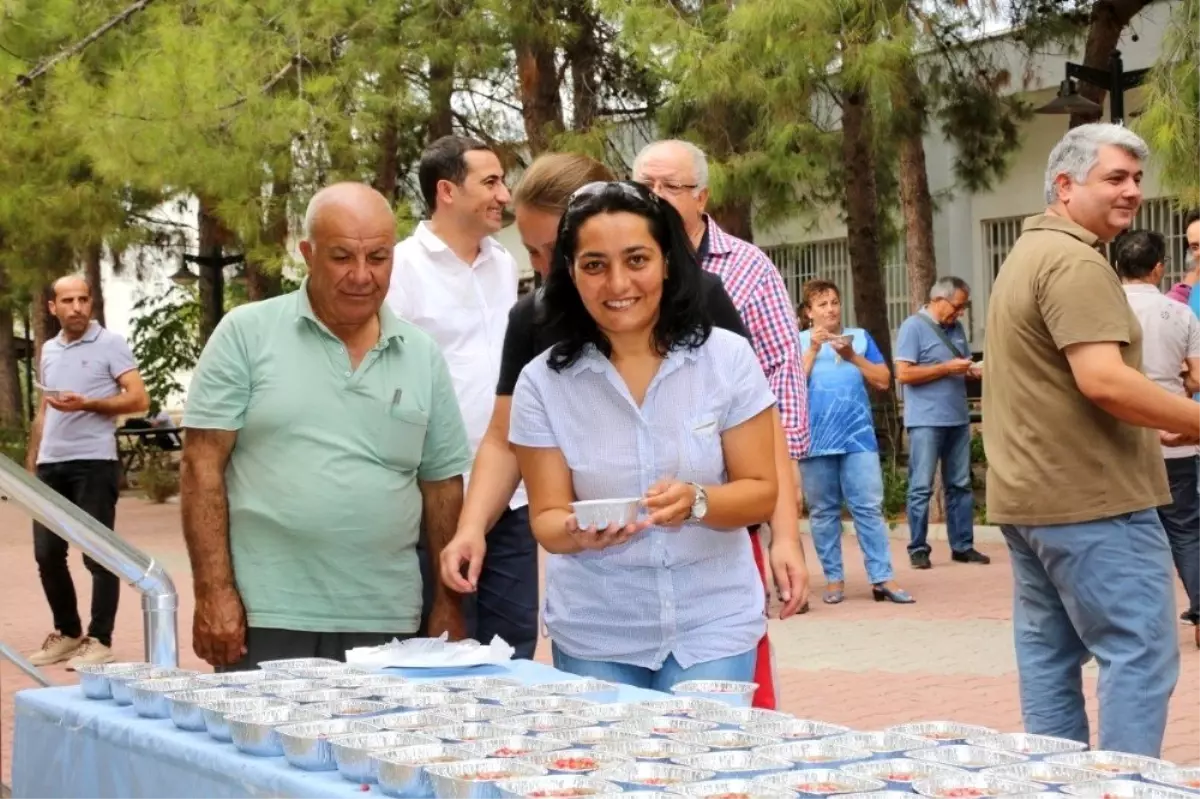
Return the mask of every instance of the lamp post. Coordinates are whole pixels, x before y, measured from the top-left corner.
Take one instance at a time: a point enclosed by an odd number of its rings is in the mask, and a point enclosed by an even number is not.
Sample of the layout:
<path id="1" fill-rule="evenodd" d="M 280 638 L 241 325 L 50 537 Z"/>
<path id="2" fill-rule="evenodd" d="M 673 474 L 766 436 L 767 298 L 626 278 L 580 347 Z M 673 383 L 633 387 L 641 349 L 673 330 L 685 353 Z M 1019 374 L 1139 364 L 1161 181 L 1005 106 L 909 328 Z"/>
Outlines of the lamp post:
<path id="1" fill-rule="evenodd" d="M 1110 119 L 1113 124 L 1124 124 L 1124 92 L 1143 84 L 1149 72 L 1148 68 L 1126 71 L 1119 50 L 1114 50 L 1110 57 L 1107 70 L 1090 67 L 1072 62 L 1066 62 L 1066 79 L 1061 82 L 1057 96 L 1045 105 L 1034 111 L 1040 114 L 1100 114 L 1102 106 L 1079 94 L 1076 88 L 1076 80 L 1108 90 L 1110 100 Z"/>
<path id="2" fill-rule="evenodd" d="M 208 255 L 194 255 L 182 252 L 179 269 L 169 277 L 176 285 L 189 286 L 195 284 L 199 278 L 187 267 L 190 262 L 198 266 L 202 274 L 207 270 L 210 276 L 211 290 L 208 307 L 202 309 L 201 338 L 205 342 L 224 314 L 224 270 L 227 266 L 244 263 L 244 254 L 223 256 L 220 245 L 214 245 Z M 239 275 L 232 278 L 236 281 L 245 278 Z"/>

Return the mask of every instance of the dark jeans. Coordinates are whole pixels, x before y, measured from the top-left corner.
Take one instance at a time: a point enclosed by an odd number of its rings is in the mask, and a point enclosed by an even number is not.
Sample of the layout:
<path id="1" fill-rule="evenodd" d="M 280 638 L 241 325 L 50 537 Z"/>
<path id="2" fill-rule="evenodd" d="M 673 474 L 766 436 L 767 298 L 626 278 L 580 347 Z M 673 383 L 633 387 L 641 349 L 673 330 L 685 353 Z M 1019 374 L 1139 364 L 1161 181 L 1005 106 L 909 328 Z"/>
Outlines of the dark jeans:
<path id="1" fill-rule="evenodd" d="M 910 555 L 932 550 L 927 541 L 929 510 L 936 468 L 940 460 L 945 494 L 948 538 L 952 551 L 961 552 L 974 548 L 973 530 L 974 512 L 970 464 L 970 450 L 971 434 L 969 425 L 951 427 L 913 427 L 908 429 L 909 441 L 909 481 L 907 497 L 907 513 L 911 537 L 908 551 Z"/>
<path id="2" fill-rule="evenodd" d="M 487 550 L 476 593 L 464 598 L 464 612 L 471 637 L 487 645 L 497 635 L 516 649 L 515 658 L 532 659 L 537 645 L 539 600 L 537 545 L 529 525 L 527 506 L 515 510 L 507 509 L 487 536 Z M 420 546 L 418 552 L 424 588 L 422 626 L 422 635 L 426 629 L 435 582 L 439 578 L 437 569 L 432 568 L 426 551 Z"/>
<path id="3" fill-rule="evenodd" d="M 1194 624 L 1200 617 L 1200 470 L 1200 457 L 1166 458 L 1166 466 L 1173 503 L 1158 508 L 1157 512 L 1167 535 L 1176 570 L 1185 588 L 1189 601 L 1188 613 Z"/>
<path id="4" fill-rule="evenodd" d="M 414 636 L 410 633 L 325 633 L 249 627 L 246 634 L 247 654 L 239 661 L 216 671 L 234 671 L 255 669 L 261 661 L 316 657 L 345 661 L 347 651 L 354 648 L 379 646 L 396 639 L 405 640 Z"/>
<path id="5" fill-rule="evenodd" d="M 77 460 L 37 465 L 37 476 L 42 482 L 90 515 L 103 526 L 112 529 L 114 525 L 120 474 L 118 461 L 105 460 Z M 68 567 L 68 543 L 36 521 L 33 530 L 35 556 L 43 588 L 52 612 L 55 629 L 66 637 L 77 638 L 83 634 L 75 589 Z M 87 635 L 106 646 L 111 644 L 120 591 L 120 580 L 85 554 L 83 560 L 92 577 L 91 618 Z"/>

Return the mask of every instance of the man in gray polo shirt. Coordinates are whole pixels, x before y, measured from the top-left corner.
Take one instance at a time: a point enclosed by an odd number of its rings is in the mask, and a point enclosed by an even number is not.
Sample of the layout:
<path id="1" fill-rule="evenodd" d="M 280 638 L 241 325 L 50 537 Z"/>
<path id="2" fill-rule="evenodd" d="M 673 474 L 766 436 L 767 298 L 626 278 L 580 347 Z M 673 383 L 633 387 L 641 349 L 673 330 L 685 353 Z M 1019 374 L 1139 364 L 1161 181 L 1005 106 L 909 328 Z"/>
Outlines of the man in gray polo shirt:
<path id="1" fill-rule="evenodd" d="M 919 569 L 931 568 L 930 547 L 927 541 L 929 509 L 936 467 L 941 463 L 947 510 L 947 525 L 952 561 L 986 564 L 991 560 L 974 548 L 973 533 L 974 508 L 970 464 L 970 430 L 965 379 L 978 377 L 964 328 L 959 321 L 969 302 L 969 285 L 957 277 L 946 277 L 934 282 L 928 304 L 901 324 L 894 357 L 897 379 L 903 388 L 904 422 L 909 438 L 909 477 L 907 509 L 911 540 L 908 549 L 912 567 Z"/>
<path id="2" fill-rule="evenodd" d="M 83 278 L 71 276 L 56 280 L 49 306 L 63 330 L 43 346 L 39 371 L 42 400 L 32 428 L 26 465 L 38 478 L 107 527 L 113 528 L 119 485 L 119 469 L 115 431 L 117 416 L 145 412 L 150 402 L 127 341 L 93 321 L 91 289 Z M 85 638 L 67 560 L 68 544 L 41 524 L 34 523 L 35 554 L 41 581 L 54 618 L 55 631 L 47 636 L 41 648 L 28 659 L 39 667 L 68 660 L 68 667 L 112 661 L 111 643 L 120 590 L 118 578 L 85 555 L 84 562 L 92 576 L 93 585 L 90 624 Z"/>

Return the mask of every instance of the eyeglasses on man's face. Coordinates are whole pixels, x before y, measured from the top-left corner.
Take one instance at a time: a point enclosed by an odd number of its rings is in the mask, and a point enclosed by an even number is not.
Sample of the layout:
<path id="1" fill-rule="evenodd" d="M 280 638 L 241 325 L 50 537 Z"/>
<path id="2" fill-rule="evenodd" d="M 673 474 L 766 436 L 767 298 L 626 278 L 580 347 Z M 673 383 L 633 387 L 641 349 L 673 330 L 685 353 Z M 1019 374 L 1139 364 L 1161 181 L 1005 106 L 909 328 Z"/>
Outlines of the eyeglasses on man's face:
<path id="1" fill-rule="evenodd" d="M 699 185 L 695 183 L 685 183 L 661 179 L 653 179 L 644 177 L 637 180 L 638 183 L 657 193 L 661 190 L 662 192 L 673 196 L 697 189 Z"/>

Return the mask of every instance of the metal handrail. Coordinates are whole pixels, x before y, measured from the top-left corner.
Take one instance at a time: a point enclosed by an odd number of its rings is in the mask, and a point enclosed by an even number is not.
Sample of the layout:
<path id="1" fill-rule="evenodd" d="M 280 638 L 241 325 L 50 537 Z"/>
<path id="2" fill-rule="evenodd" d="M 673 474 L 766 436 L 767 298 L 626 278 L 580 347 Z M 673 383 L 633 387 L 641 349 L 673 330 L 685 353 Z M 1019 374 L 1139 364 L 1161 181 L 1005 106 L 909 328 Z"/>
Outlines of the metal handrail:
<path id="1" fill-rule="evenodd" d="M 12 501 L 24 509 L 30 516 L 69 543 L 73 544 L 99 564 L 137 589 L 142 595 L 145 659 L 154 665 L 178 666 L 177 618 L 178 598 L 173 582 L 160 564 L 116 535 L 78 507 L 43 484 L 7 457 L 0 456 L 0 499 Z"/>
<path id="2" fill-rule="evenodd" d="M 7 660 L 15 665 L 28 676 L 43 687 L 50 687 L 54 684 L 39 670 L 31 662 L 2 642 L 0 642 L 0 657 Z"/>

